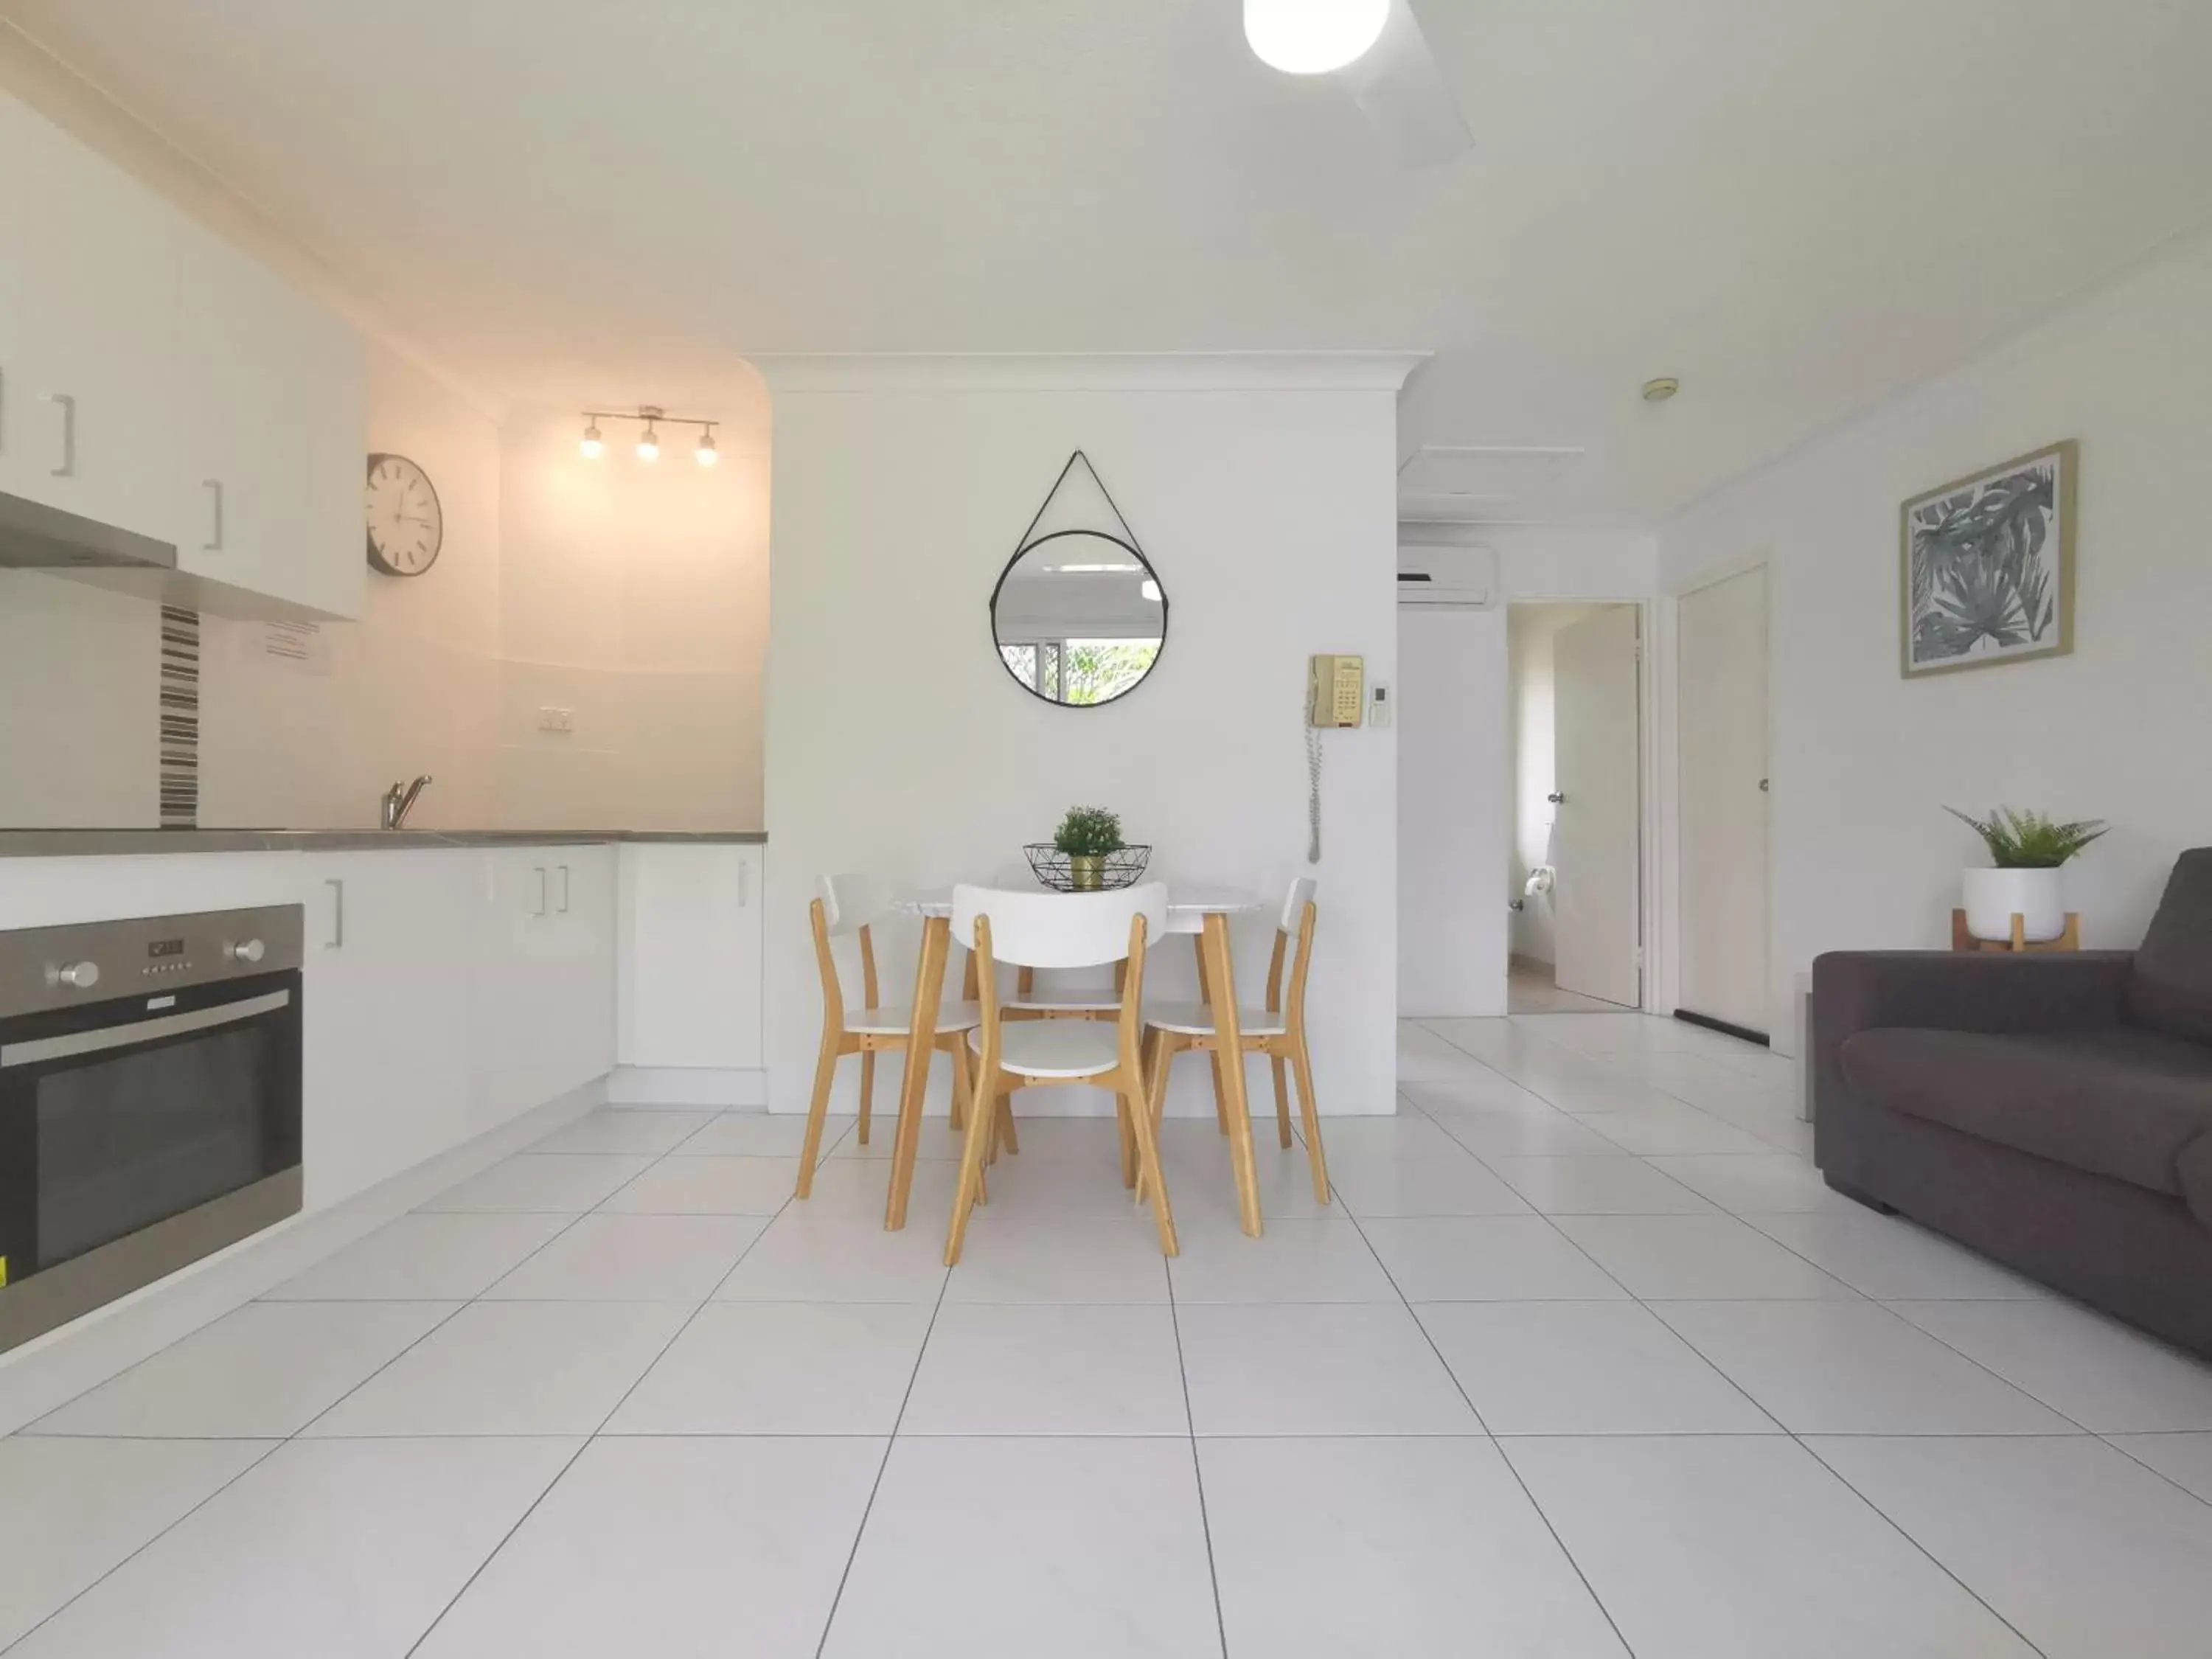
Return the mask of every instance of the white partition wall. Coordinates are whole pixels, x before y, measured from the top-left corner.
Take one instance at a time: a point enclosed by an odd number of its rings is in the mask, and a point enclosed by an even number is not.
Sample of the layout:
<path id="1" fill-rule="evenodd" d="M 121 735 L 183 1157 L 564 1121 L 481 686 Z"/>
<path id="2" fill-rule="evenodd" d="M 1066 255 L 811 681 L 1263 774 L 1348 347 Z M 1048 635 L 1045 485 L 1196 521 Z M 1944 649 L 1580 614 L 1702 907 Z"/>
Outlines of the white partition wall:
<path id="1" fill-rule="evenodd" d="M 1395 684 L 1395 396 L 1404 358 L 837 360 L 764 365 L 775 395 L 773 544 L 765 791 L 769 836 L 765 1024 L 774 1105 L 802 1108 L 820 1024 L 805 906 L 823 869 L 877 869 L 904 885 L 991 874 L 1078 802 L 1114 807 L 1166 878 L 1260 884 L 1273 891 L 1306 866 L 1305 676 L 1310 653 L 1362 653 L 1371 681 Z M 1157 570 L 1170 609 L 1160 665 L 1129 697 L 1102 709 L 1061 709 L 1024 695 L 995 659 L 987 605 L 994 583 L 1070 453 L 1089 455 Z M 1310 994 L 1318 1091 L 1325 1112 L 1390 1112 L 1394 1104 L 1396 926 L 1395 731 L 1360 729 L 1328 734 L 1319 943 Z M 1236 934 L 1241 990 L 1260 992 L 1272 917 L 1252 917 Z M 878 944 L 890 996 L 902 995 L 913 969 L 915 931 L 890 927 Z M 1188 995 L 1194 977 L 1188 941 L 1175 939 L 1155 957 L 1151 984 Z M 1203 1067 L 1181 1068 L 1171 1110 L 1208 1110 Z"/>

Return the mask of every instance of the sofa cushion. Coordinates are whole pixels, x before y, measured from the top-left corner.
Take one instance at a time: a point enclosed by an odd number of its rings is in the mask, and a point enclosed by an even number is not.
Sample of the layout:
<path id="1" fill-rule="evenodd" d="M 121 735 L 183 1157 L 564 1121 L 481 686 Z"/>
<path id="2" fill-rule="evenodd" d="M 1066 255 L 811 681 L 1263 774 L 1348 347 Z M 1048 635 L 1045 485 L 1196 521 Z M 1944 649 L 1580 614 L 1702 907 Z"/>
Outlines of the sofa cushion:
<path id="1" fill-rule="evenodd" d="M 2185 1149 L 2212 1132 L 2212 1049 L 2123 1025 L 2093 1032 L 2043 1036 L 2002 1035 L 1905 1028 L 1874 1029 L 1853 1035 L 1841 1044 L 1840 1060 L 1846 1079 L 1875 1103 L 2019 1150 L 2163 1194 L 2184 1195 L 2179 1161 Z"/>
<path id="2" fill-rule="evenodd" d="M 2124 998 L 2126 1018 L 2132 1023 L 2175 1037 L 2212 1045 L 2212 848 L 2196 848 L 2183 853 L 2175 864 L 2160 905 L 2133 963 Z"/>

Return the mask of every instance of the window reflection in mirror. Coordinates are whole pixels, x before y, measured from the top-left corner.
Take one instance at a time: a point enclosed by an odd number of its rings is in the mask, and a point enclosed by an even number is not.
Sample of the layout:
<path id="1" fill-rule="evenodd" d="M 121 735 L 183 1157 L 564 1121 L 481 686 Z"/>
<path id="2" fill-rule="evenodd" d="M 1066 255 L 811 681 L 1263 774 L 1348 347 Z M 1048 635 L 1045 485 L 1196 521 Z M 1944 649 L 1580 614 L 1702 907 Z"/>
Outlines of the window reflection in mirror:
<path id="1" fill-rule="evenodd" d="M 1125 695 L 1149 675 L 1164 641 L 1167 604 L 1157 575 L 1133 546 L 1104 532 L 1067 531 L 1041 537 L 1024 546 L 1004 571 L 992 601 L 993 632 L 1004 666 L 1024 689 L 1048 702 L 1067 706 L 1102 705 Z"/>

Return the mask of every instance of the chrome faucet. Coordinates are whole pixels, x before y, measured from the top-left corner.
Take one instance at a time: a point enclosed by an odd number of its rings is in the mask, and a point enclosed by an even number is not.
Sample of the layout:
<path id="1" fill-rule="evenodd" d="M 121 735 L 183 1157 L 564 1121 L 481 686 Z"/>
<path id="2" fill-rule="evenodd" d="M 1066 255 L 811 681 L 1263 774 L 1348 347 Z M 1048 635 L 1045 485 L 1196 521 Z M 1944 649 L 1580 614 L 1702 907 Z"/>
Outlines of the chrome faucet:
<path id="1" fill-rule="evenodd" d="M 428 774 L 416 778 L 411 784 L 404 787 L 395 781 L 383 795 L 381 805 L 381 826 L 387 830 L 397 830 L 404 827 L 405 820 L 423 789 L 434 781 Z"/>

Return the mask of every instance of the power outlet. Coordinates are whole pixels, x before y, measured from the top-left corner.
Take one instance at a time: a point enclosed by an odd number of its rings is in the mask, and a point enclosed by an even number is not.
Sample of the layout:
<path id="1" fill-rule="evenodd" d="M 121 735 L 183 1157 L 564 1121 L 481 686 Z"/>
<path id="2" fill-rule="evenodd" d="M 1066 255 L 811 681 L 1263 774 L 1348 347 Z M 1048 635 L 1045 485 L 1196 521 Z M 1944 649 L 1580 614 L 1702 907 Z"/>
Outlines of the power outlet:
<path id="1" fill-rule="evenodd" d="M 548 707 L 538 709 L 538 729 L 543 732 L 567 733 L 574 731 L 574 711 L 568 708 Z"/>

